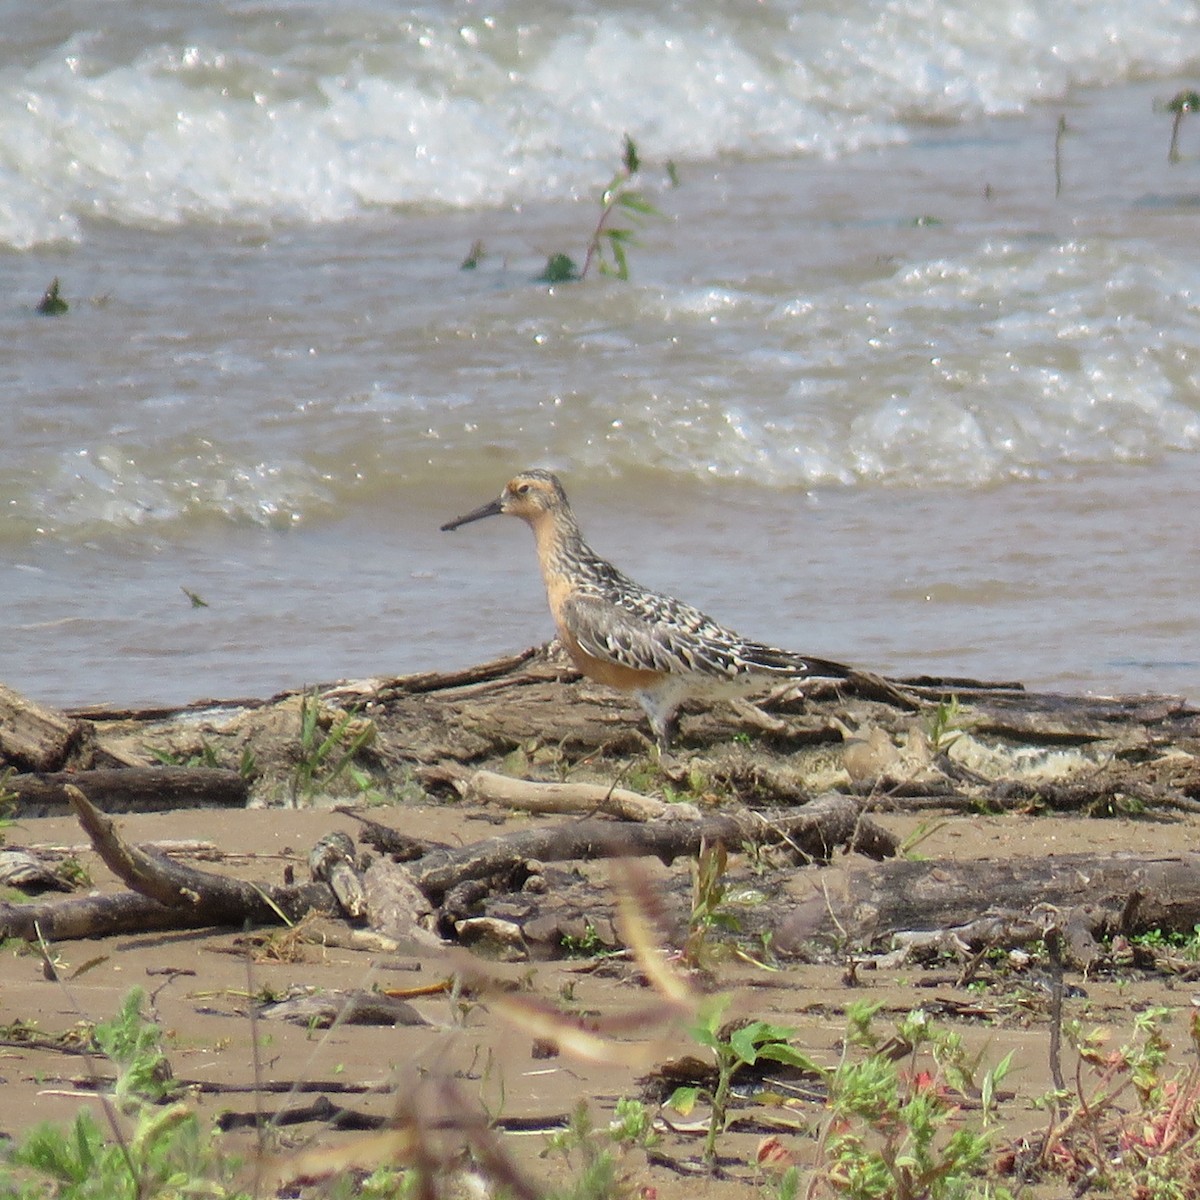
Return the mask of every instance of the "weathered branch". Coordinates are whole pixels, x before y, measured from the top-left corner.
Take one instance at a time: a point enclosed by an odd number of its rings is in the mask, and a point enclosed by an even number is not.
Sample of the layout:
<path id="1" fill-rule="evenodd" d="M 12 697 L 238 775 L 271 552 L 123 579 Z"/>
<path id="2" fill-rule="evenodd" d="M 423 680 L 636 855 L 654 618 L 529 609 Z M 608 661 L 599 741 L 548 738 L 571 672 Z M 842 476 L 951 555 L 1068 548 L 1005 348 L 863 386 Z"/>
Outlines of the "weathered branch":
<path id="1" fill-rule="evenodd" d="M 699 808 L 689 803 L 673 804 L 626 789 L 590 783 L 559 783 L 522 780 L 488 771 L 476 771 L 453 782 L 464 799 L 480 803 L 492 803 L 527 812 L 557 814 L 604 814 L 627 821 L 642 822 L 656 819 L 675 820 L 695 820 L 700 818 Z"/>
<path id="2" fill-rule="evenodd" d="M 1190 933 L 1200 921 L 1200 854 L 1187 853 L 1176 856 L 1124 855 L 1104 857 L 1082 854 L 962 862 L 893 860 L 868 869 L 846 872 L 838 878 L 822 877 L 819 887 L 799 877 L 794 887 L 807 893 L 784 919 L 776 934 L 775 945 L 786 952 L 814 939 L 845 938 L 857 944 L 881 944 L 900 931 L 960 931 L 995 917 L 1006 923 L 1051 909 L 1086 912 L 1093 938 L 1116 932 L 1134 934 L 1153 929 Z"/>
<path id="3" fill-rule="evenodd" d="M 79 750 L 87 739 L 90 728 L 85 722 L 73 719 L 62 712 L 40 705 L 0 684 L 0 767 L 10 765 L 22 770 L 42 771 L 59 769 Z"/>
<path id="4" fill-rule="evenodd" d="M 123 842 L 111 820 L 94 807 L 79 788 L 69 784 L 64 789 L 81 824 L 104 863 L 131 889 L 167 908 L 186 913 L 185 928 L 194 924 L 212 925 L 273 924 L 283 919 L 296 921 L 314 906 L 332 910 L 334 903 L 329 890 L 321 884 L 307 887 L 259 885 L 200 870 Z"/>
<path id="5" fill-rule="evenodd" d="M 70 812 L 63 785 L 84 782 L 90 798 L 106 812 L 156 812 L 200 807 L 245 808 L 249 794 L 246 780 L 235 771 L 215 768 L 160 767 L 96 768 L 85 773 L 61 772 L 12 775 L 3 786 L 17 795 L 17 812 L 24 816 L 60 815 Z"/>
<path id="6" fill-rule="evenodd" d="M 654 856 L 669 864 L 676 858 L 698 854 L 702 842 L 720 842 L 735 848 L 747 843 L 767 844 L 784 842 L 815 859 L 827 859 L 838 845 L 850 845 L 878 858 L 896 852 L 897 840 L 862 814 L 860 802 L 832 792 L 802 808 L 775 812 L 769 817 L 746 809 L 694 820 L 618 826 L 595 818 L 530 830 L 478 842 L 458 850 L 435 852 L 414 865 L 413 876 L 421 890 L 436 901 L 451 887 L 464 881 L 512 871 L 528 860 L 556 861 L 627 856 Z"/>

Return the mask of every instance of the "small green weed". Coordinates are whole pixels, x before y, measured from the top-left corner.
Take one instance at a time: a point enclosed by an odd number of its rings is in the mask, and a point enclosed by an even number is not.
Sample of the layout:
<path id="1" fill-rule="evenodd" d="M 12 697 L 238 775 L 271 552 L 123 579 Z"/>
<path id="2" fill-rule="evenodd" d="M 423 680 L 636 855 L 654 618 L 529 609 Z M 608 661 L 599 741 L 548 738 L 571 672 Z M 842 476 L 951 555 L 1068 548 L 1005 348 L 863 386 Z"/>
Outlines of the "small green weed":
<path id="1" fill-rule="evenodd" d="M 705 1006 L 691 1032 L 694 1039 L 712 1052 L 716 1069 L 716 1084 L 707 1095 L 711 1110 L 703 1152 L 704 1161 L 711 1165 L 716 1161 L 718 1139 L 727 1126 L 730 1090 L 735 1075 L 741 1067 L 753 1065 L 761 1058 L 805 1069 L 818 1070 L 812 1061 L 789 1043 L 795 1030 L 761 1021 L 737 1023 L 722 1027 L 721 1020 L 729 1001 L 728 995 L 716 998 Z M 693 1085 L 675 1089 L 669 1103 L 681 1113 L 689 1113 L 704 1090 Z"/>
<path id="2" fill-rule="evenodd" d="M 930 746 L 934 755 L 944 754 L 966 733 L 965 729 L 960 726 L 961 709 L 957 696 L 951 696 L 949 700 L 940 701 L 931 717 L 928 734 Z"/>
<path id="3" fill-rule="evenodd" d="M 144 994 L 140 988 L 133 988 L 127 995 L 117 1016 L 94 1027 L 93 1036 L 96 1047 L 120 1069 L 115 1097 L 122 1110 L 135 1109 L 140 1102 L 156 1103 L 168 1098 L 175 1090 L 168 1061 L 162 1047 L 162 1033 L 158 1026 L 146 1020 L 142 1013 Z"/>
<path id="4" fill-rule="evenodd" d="M 1129 943 L 1158 955 L 1168 956 L 1190 962 L 1200 961 L 1200 924 L 1196 924 L 1190 934 L 1155 929 L 1129 938 Z"/>
<path id="5" fill-rule="evenodd" d="M 129 993 L 116 1017 L 95 1027 L 93 1041 L 118 1069 L 113 1101 L 132 1122 L 131 1132 L 108 1141 L 90 1110 L 84 1109 L 68 1127 L 45 1124 L 31 1131 L 22 1141 L 0 1156 L 0 1194 L 18 1200 L 135 1200 L 172 1200 L 186 1196 L 210 1196 L 228 1200 L 242 1200 L 249 1195 L 231 1186 L 239 1163 L 218 1149 L 211 1136 L 202 1133 L 194 1112 L 185 1102 L 170 1102 L 175 1090 L 162 1046 L 161 1030 L 142 1016 L 143 994 L 137 988 Z"/>
<path id="6" fill-rule="evenodd" d="M 699 803 L 706 797 L 713 797 L 713 782 L 707 774 L 697 767 L 693 766 L 688 769 L 686 780 L 679 780 L 680 787 L 670 783 L 664 783 L 662 787 L 663 799 L 669 803 L 678 803 L 682 802 Z"/>
<path id="7" fill-rule="evenodd" d="M 259 775 L 257 759 L 252 747 L 247 745 L 243 750 L 239 759 L 238 774 L 243 780 L 251 781 Z"/>
<path id="8" fill-rule="evenodd" d="M 560 947 L 567 958 L 589 959 L 609 956 L 617 952 L 600 938 L 594 924 L 590 921 L 585 924 L 585 932 L 580 936 L 575 936 L 565 932 L 560 939 Z"/>
<path id="9" fill-rule="evenodd" d="M 1041 1103 L 1058 1117 L 1033 1145 L 1027 1140 L 1008 1149 L 1008 1165 L 1014 1169 L 1019 1162 L 1026 1178 L 1055 1177 L 1078 1183 L 1084 1181 L 1099 1194 L 1127 1196 L 1137 1200 L 1190 1200 L 1200 1190 L 1200 1060 L 1200 1014 L 1191 1012 L 1188 1026 L 1194 1062 L 1168 1075 L 1167 1068 L 1170 1044 L 1162 1029 L 1170 1010 L 1152 1007 L 1135 1018 L 1135 1040 L 1109 1051 L 1104 1030 L 1085 1031 L 1075 1022 L 1064 1027 L 1079 1060 L 1075 1076 L 1075 1094 L 1054 1092 Z M 1122 1098 L 1132 1093 L 1136 1104 L 1128 1108 Z"/>
<path id="10" fill-rule="evenodd" d="M 81 889 L 92 885 L 92 878 L 86 866 L 74 855 L 69 855 L 58 865 L 58 874 L 73 887 Z"/>
<path id="11" fill-rule="evenodd" d="M 618 1200 L 630 1191 L 622 1169 L 624 1156 L 635 1147 L 649 1148 L 659 1140 L 654 1130 L 651 1116 L 640 1101 L 623 1098 L 617 1102 L 614 1122 L 606 1129 L 599 1129 L 594 1125 L 587 1103 L 581 1100 L 573 1111 L 567 1127 L 549 1138 L 546 1154 L 558 1155 L 572 1174 L 571 1182 L 564 1188 L 550 1193 L 551 1200 Z"/>
<path id="12" fill-rule="evenodd" d="M 735 909 L 763 903 L 764 895 L 754 887 L 731 885 L 727 879 L 728 857 L 724 844 L 703 842 L 693 868 L 692 909 L 689 917 L 688 930 L 682 952 L 682 960 L 690 967 L 707 967 L 733 951 L 714 937 L 717 933 L 738 934 L 742 929 L 741 921 Z"/>
<path id="13" fill-rule="evenodd" d="M 18 794 L 4 785 L 17 773 L 14 767 L 7 767 L 0 771 L 0 845 L 4 844 L 3 830 L 12 825 L 12 815 L 15 810 L 18 800 Z"/>
<path id="14" fill-rule="evenodd" d="M 375 723 L 350 711 L 328 712 L 316 691 L 301 698 L 299 741 L 297 761 L 292 774 L 290 793 L 291 803 L 295 807 L 301 797 L 310 798 L 319 791 L 328 789 L 344 774 L 348 775 L 359 793 L 370 787 L 370 777 L 364 772 L 352 766 L 354 758 L 376 739 Z"/>
<path id="15" fill-rule="evenodd" d="M 970 1197 L 1006 1197 L 1009 1193 L 983 1180 L 996 1130 L 996 1090 L 1011 1068 L 1011 1055 L 981 1075 L 979 1061 L 967 1057 L 958 1034 L 937 1028 L 921 1010 L 912 1011 L 897 1024 L 894 1037 L 881 1038 L 872 1027 L 877 1006 L 859 1003 L 848 1008 L 848 1035 L 842 1060 L 827 1076 L 830 1114 L 822 1140 L 824 1167 L 817 1187 L 852 1200 L 953 1200 Z M 960 1097 L 977 1094 L 981 1113 L 978 1125 L 961 1120 Z M 898 1061 L 890 1051 L 890 1044 L 904 1045 L 908 1053 Z"/>
<path id="16" fill-rule="evenodd" d="M 189 768 L 218 769 L 221 765 L 216 749 L 203 739 L 199 749 L 189 754 L 148 747 L 147 752 L 161 765 Z"/>

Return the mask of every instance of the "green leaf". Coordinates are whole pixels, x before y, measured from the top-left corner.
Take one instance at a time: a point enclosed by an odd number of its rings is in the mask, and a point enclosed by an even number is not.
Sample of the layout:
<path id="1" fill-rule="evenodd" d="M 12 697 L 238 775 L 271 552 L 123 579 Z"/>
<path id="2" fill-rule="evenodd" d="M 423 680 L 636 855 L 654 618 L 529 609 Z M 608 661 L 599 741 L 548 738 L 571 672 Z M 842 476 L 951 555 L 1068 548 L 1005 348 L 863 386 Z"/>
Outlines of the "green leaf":
<path id="1" fill-rule="evenodd" d="M 40 314 L 55 316 L 64 314 L 69 310 L 69 305 L 61 296 L 59 279 L 55 277 L 45 291 L 35 310 Z"/>
<path id="2" fill-rule="evenodd" d="M 826 1071 L 820 1065 L 789 1043 L 781 1042 L 772 1042 L 758 1048 L 758 1058 L 776 1062 L 819 1075 L 825 1075 Z"/>
<path id="3" fill-rule="evenodd" d="M 617 278 L 624 280 L 628 280 L 629 276 L 628 265 L 626 253 L 620 239 L 613 239 L 611 244 L 613 254 L 616 264 L 616 272 Z"/>
<path id="4" fill-rule="evenodd" d="M 617 202 L 620 206 L 638 213 L 650 216 L 659 216 L 663 215 L 655 206 L 640 193 L 635 191 L 625 191 L 618 197 Z"/>
<path id="5" fill-rule="evenodd" d="M 536 278 L 534 282 L 551 283 L 574 281 L 580 278 L 578 268 L 572 259 L 564 253 L 557 253 L 550 256 L 542 273 Z"/>
<path id="6" fill-rule="evenodd" d="M 637 173 L 640 168 L 640 158 L 636 144 L 630 136 L 626 133 L 623 140 L 623 164 L 626 171 L 631 176 Z"/>
<path id="7" fill-rule="evenodd" d="M 689 1116 L 694 1109 L 700 1094 L 700 1087 L 690 1085 L 677 1087 L 668 1100 L 668 1104 L 683 1116 Z"/>
<path id="8" fill-rule="evenodd" d="M 713 1048 L 719 1044 L 717 1036 L 724 1013 L 732 999 L 728 994 L 713 997 L 703 1005 L 702 1011 L 698 1014 L 696 1023 L 691 1029 L 692 1036 L 703 1045 Z"/>
<path id="9" fill-rule="evenodd" d="M 758 1056 L 760 1042 L 768 1040 L 769 1035 L 765 1032 L 769 1027 L 762 1022 L 752 1022 L 733 1031 L 730 1036 L 729 1041 L 731 1047 L 740 1060 L 748 1064 L 753 1064 Z"/>
<path id="10" fill-rule="evenodd" d="M 466 256 L 460 265 L 460 270 L 475 270 L 486 255 L 486 250 L 483 241 L 476 239 L 472 244 Z"/>

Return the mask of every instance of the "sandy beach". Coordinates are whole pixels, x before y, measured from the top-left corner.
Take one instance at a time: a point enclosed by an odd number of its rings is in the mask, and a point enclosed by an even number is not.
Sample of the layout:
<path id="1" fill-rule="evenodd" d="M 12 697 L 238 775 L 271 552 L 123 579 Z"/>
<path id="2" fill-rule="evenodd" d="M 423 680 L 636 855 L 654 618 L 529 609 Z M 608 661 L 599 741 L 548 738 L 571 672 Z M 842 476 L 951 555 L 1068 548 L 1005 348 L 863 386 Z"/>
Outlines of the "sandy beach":
<path id="1" fill-rule="evenodd" d="M 1195 257 L 1200 155 L 1195 8 L 1141 0 L 1050 7 L 1030 0 L 752 4 L 510 0 L 399 9 L 369 0 L 104 6 L 7 6 L 0 75 L 0 237 L 8 294 L 0 325 L 0 878 L 0 1145 L 69 1156 L 80 1198 L 109 1169 L 121 1195 L 452 1200 L 825 1200 L 840 1197 L 1171 1200 L 1200 1192 L 1200 1090 L 1194 992 L 1200 956 L 1200 614 L 1194 513 L 1200 504 L 1200 322 Z M 533 547 L 517 521 L 440 530 L 531 466 L 559 474 L 591 546 L 641 584 L 690 602 L 746 637 L 852 666 L 846 680 L 764 695 L 759 708 L 688 705 L 671 754 L 655 755 L 638 705 L 580 679 L 555 646 Z M 607 247 L 610 273 L 548 283 L 552 255 L 582 263 Z M 141 1031 L 140 1073 L 114 1063 Z M 143 1009 L 111 1024 L 134 987 Z"/>
<path id="2" fill-rule="evenodd" d="M 478 912 L 525 914 L 521 951 L 477 958 L 466 991 L 438 991 L 467 965 L 453 935 L 442 947 L 395 943 L 337 915 L 305 920 L 294 936 L 282 928 L 162 930 L 47 943 L 53 973 L 37 949 L 10 938 L 0 965 L 4 1013 L 0 1132 L 19 1140 L 36 1121 L 67 1122 L 96 1103 L 94 1075 L 112 1075 L 103 1058 L 81 1059 L 75 1029 L 112 1017 L 131 988 L 141 988 L 190 1112 L 228 1128 L 221 1153 L 257 1154 L 244 1124 L 261 1112 L 272 1119 L 270 1170 L 283 1177 L 332 1170 L 330 1155 L 367 1155 L 355 1137 L 419 1108 L 481 1115 L 532 1187 L 569 1186 L 579 1164 L 545 1152 L 582 1097 L 602 1128 L 623 1098 L 642 1101 L 656 1124 L 655 1146 L 621 1152 L 622 1194 L 735 1196 L 763 1181 L 755 1159 L 771 1136 L 807 1182 L 831 1169 L 820 1148 L 829 1115 L 815 1077 L 792 1100 L 766 1100 L 772 1077 L 739 1093 L 713 1169 L 699 1165 L 704 1124 L 668 1107 L 670 1063 L 706 1058 L 682 1021 L 646 1022 L 645 1005 L 663 1010 L 637 961 L 613 934 L 623 875 L 599 860 L 554 873 L 549 895 L 498 895 Z M 360 706 L 363 684 L 326 692 L 327 729 L 347 710 L 372 723 L 375 737 L 356 758 L 364 779 L 313 777 L 297 808 L 278 804 L 303 757 L 302 696 L 176 713 L 91 713 L 99 755 L 204 763 L 201 773 L 257 758 L 251 809 L 127 813 L 113 818 L 127 842 L 172 845 L 180 862 L 268 887 L 307 878 L 309 848 L 336 829 L 357 842 L 360 866 L 378 856 L 363 843 L 368 819 L 423 845 L 450 847 L 568 825 L 580 816 L 534 815 L 463 798 L 445 783 L 488 766 L 518 779 L 595 780 L 694 802 L 712 816 L 752 803 L 770 824 L 788 787 L 854 794 L 850 746 L 830 719 L 884 731 L 891 773 L 867 790 L 870 820 L 942 875 L 1074 862 L 1067 875 L 1127 862 L 1173 862 L 1198 822 L 1200 716 L 1180 702 L 1097 702 L 966 691 L 950 737 L 938 732 L 936 708 L 915 715 L 833 693 L 799 708 L 774 706 L 776 732 L 749 731 L 732 712 L 688 709 L 678 758 L 657 767 L 640 752 L 636 710 L 535 655 L 479 669 L 472 685 L 459 676 L 373 682 L 375 698 Z M 701 1004 L 723 995 L 729 1022 L 770 1021 L 820 1066 L 837 1066 L 854 1004 L 875 1004 L 881 1038 L 916 1009 L 987 1065 L 1013 1055 L 995 1118 L 993 1168 L 1046 1130 L 1040 1099 L 1052 1086 L 1051 1030 L 1065 1022 L 1107 1028 L 1109 1048 L 1134 1039 L 1138 1015 L 1157 1009 L 1169 1049 L 1163 1076 L 1188 1069 L 1192 966 L 1166 944 L 1135 952 L 1127 939 L 1103 943 L 1086 969 L 1067 965 L 1062 1015 L 1051 1016 L 1053 970 L 1044 946 L 1010 947 L 973 961 L 973 952 L 894 956 L 887 944 L 810 940 L 796 933 L 801 914 L 828 907 L 840 929 L 854 927 L 873 859 L 839 849 L 829 862 L 799 866 L 731 846 L 726 893 L 753 897 L 725 908 L 731 921 L 700 970 L 677 968 Z M 622 1061 L 581 1058 L 566 1045 L 555 1055 L 478 980 L 603 1025 L 636 1018 L 639 1033 L 617 1035 Z M 354 991 L 412 996 L 401 1024 L 335 1026 L 271 1017 L 273 1001 L 325 996 L 335 1009 Z M 71 816 L 22 816 L 6 832 L 7 846 L 41 846 L 68 857 L 101 894 L 121 890 Z M 686 944 L 695 886 L 691 858 L 647 866 L 650 891 L 669 915 L 653 951 L 676 956 Z M 929 732 L 953 745 L 943 765 L 906 758 Z M 1062 1177 L 1043 1169 L 1027 1195 L 1061 1196 Z M 558 712 L 559 740 L 529 733 L 528 721 Z M 995 776 L 995 790 L 969 797 L 982 769 Z M 1088 890 L 1087 904 L 1125 906 L 1129 901 Z M 284 1116 L 323 1095 L 334 1107 Z M 635 1068 L 627 1058 L 641 1044 L 646 1058 Z M 1009 811 L 983 811 L 1007 795 Z M 88 770 L 69 775 L 88 791 Z M 470 769 L 452 765 L 455 745 Z"/>

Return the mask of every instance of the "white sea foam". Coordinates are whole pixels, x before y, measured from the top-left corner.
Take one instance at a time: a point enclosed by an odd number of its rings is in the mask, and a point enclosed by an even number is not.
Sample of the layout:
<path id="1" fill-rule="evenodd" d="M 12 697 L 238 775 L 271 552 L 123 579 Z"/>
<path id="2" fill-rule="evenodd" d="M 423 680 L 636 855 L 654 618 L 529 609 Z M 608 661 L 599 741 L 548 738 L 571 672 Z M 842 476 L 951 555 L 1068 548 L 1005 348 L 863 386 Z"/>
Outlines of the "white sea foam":
<path id="1" fill-rule="evenodd" d="M 167 447 L 137 448 L 141 438 L 134 434 L 125 444 L 103 443 L 63 458 L 57 467 L 27 499 L 25 518 L 64 534 L 88 536 L 104 529 L 119 531 L 142 527 L 168 527 L 220 518 L 234 523 L 284 528 L 318 512 L 328 497 L 327 485 L 312 467 L 297 463 L 272 463 L 245 461 L 201 443 L 172 455 Z"/>
<path id="2" fill-rule="evenodd" d="M 837 155 L 906 138 L 910 121 L 959 121 L 985 114 L 1014 113 L 1080 85 L 1176 73 L 1196 63 L 1197 9 L 1150 0 L 1040 4 L 1030 0 L 856 3 L 801 6 L 774 0 L 739 15 L 718 4 L 609 10 L 583 2 L 554 7 L 509 0 L 483 16 L 430 5 L 415 16 L 380 5 L 276 2 L 197 12 L 180 0 L 124 7 L 111 28 L 95 28 L 96 6 L 70 3 L 47 11 L 3 4 L 7 41 L 0 58 L 0 241 L 17 248 L 81 236 L 81 220 L 99 216 L 135 226 L 225 220 L 252 223 L 343 220 L 380 205 L 475 207 L 566 195 L 592 187 L 611 169 L 622 133 L 631 132 L 654 159 L 806 153 Z"/>

